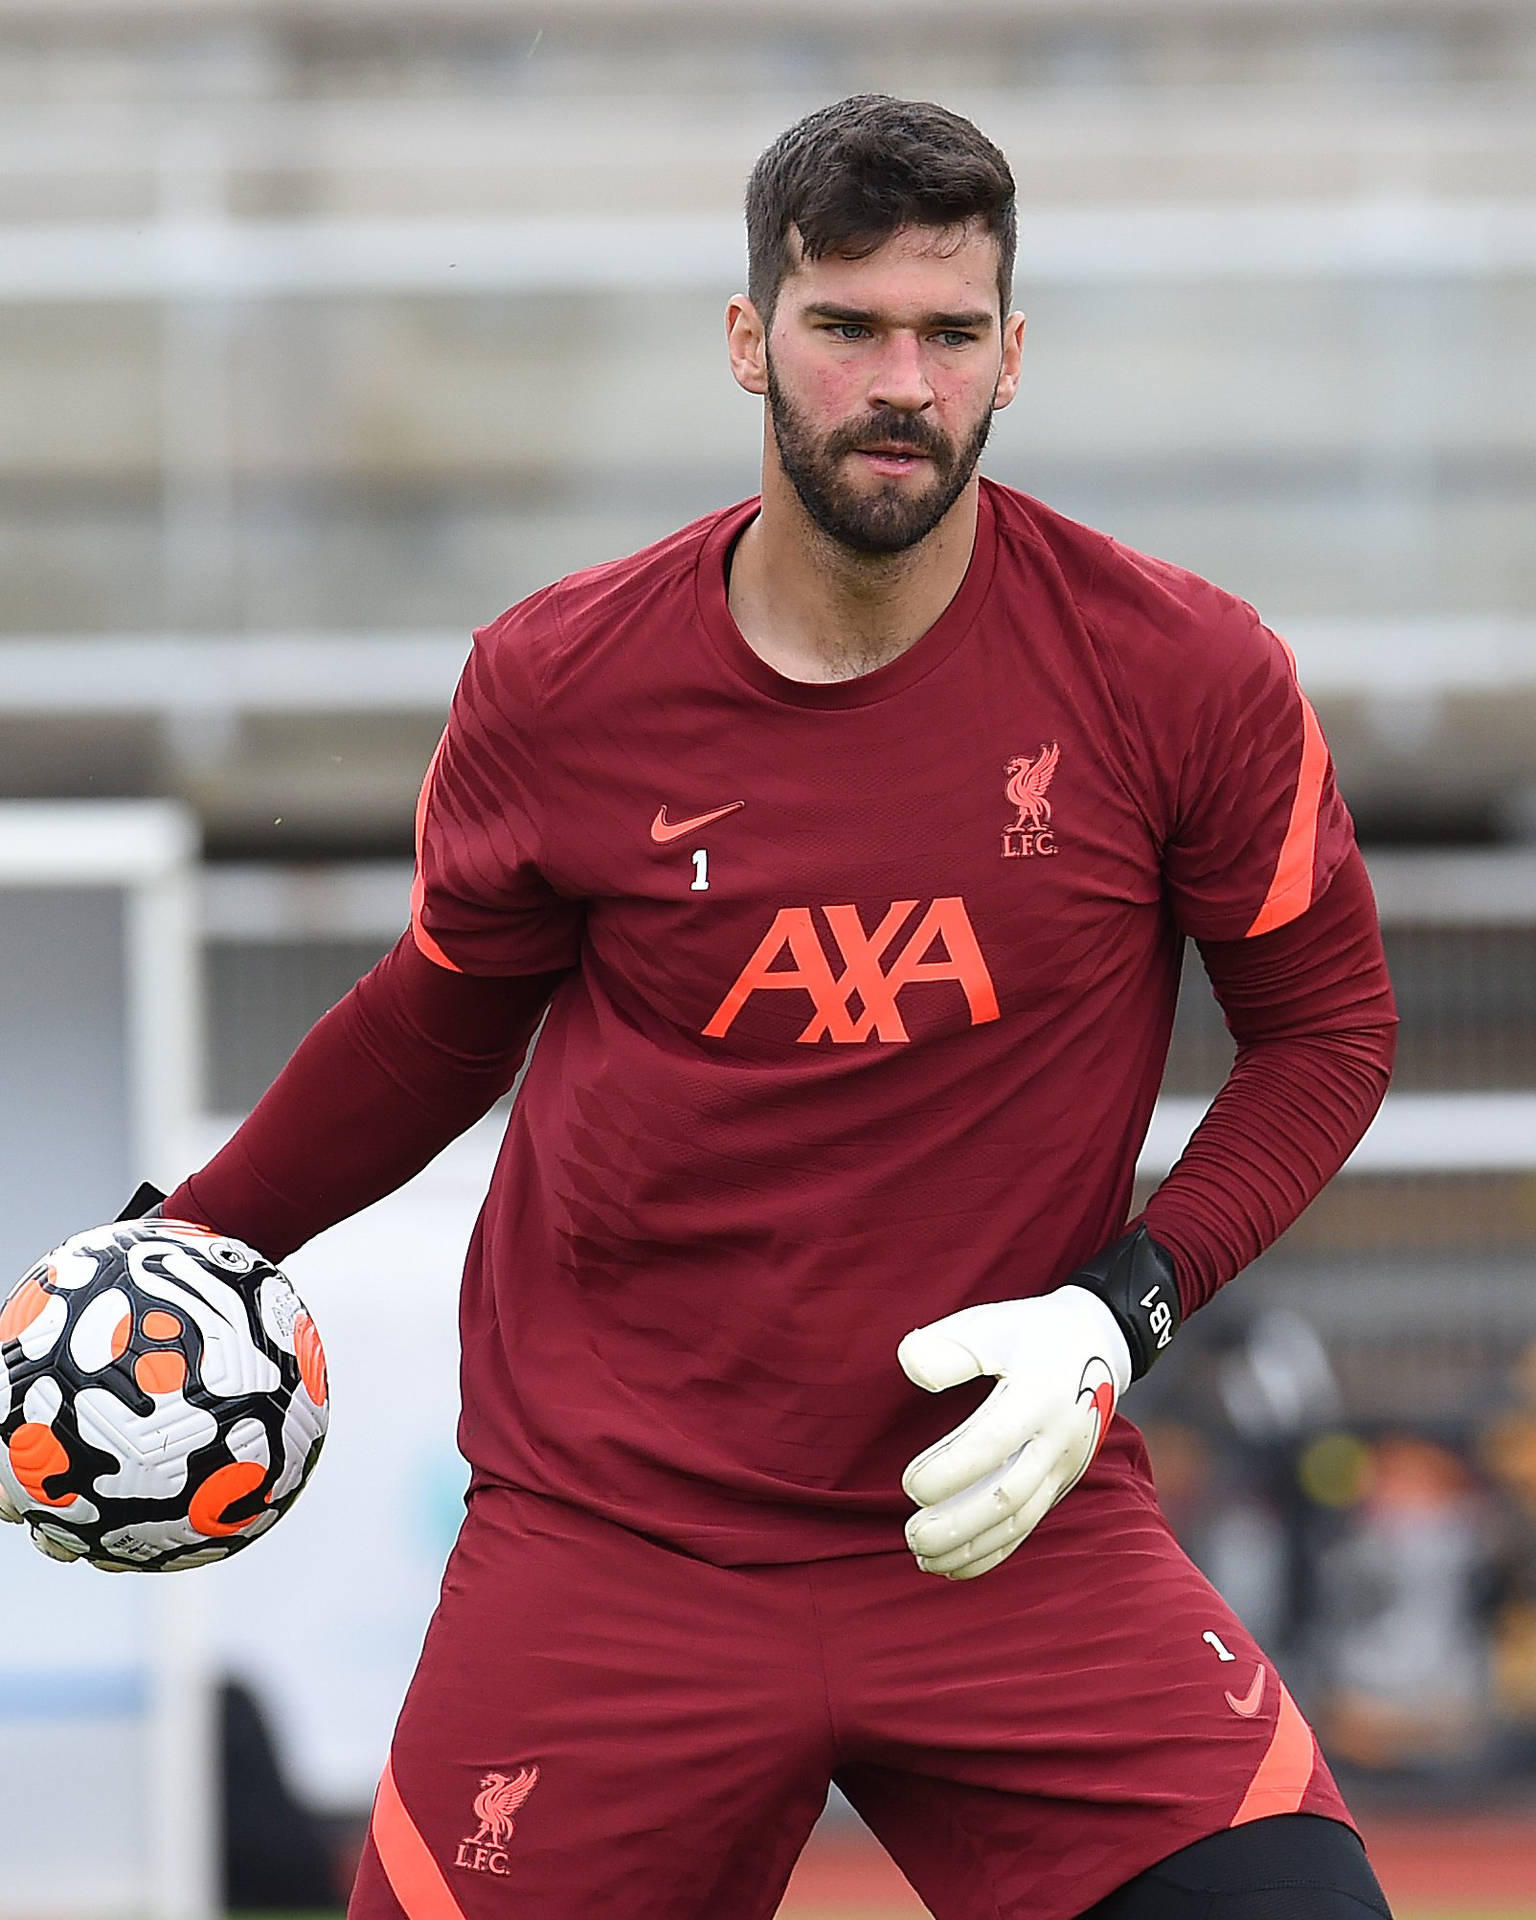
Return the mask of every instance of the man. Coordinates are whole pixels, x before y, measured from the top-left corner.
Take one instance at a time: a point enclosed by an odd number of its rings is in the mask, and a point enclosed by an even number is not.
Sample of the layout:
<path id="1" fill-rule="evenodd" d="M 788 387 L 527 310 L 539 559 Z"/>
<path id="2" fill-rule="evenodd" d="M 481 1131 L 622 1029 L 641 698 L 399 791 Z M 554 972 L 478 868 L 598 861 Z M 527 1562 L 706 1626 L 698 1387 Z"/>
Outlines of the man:
<path id="1" fill-rule="evenodd" d="M 1319 733 L 1284 650 L 1240 601 L 977 477 L 991 416 L 1016 394 L 1025 322 L 1011 307 L 1013 185 L 1004 157 L 968 123 L 935 107 L 862 96 L 810 116 L 765 153 L 748 188 L 749 290 L 727 310 L 733 375 L 766 404 L 762 497 L 535 595 L 480 633 L 421 797 L 412 935 L 319 1024 L 236 1139 L 165 1205 L 278 1256 L 400 1182 L 504 1092 L 548 1008 L 464 1274 L 462 1447 L 473 1469 L 468 1512 L 377 1799 L 353 1920 L 767 1917 L 835 1778 L 941 1920 L 1385 1914 L 1386 1909 L 1310 1731 L 1270 1663 L 1171 1540 L 1119 1396 L 1198 1306 L 1288 1224 L 1340 1165 L 1382 1097 L 1394 1023 L 1369 891 Z M 1239 1045 L 1235 1069 L 1185 1158 L 1127 1231 L 1133 1167 L 1163 1069 L 1184 936 L 1197 939 Z"/>

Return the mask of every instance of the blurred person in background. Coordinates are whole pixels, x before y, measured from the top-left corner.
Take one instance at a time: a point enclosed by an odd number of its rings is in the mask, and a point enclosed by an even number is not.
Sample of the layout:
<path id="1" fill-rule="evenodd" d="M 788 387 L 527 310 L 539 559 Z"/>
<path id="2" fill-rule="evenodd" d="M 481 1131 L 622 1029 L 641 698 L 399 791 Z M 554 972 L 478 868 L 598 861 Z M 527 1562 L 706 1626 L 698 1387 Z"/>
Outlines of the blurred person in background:
<path id="1" fill-rule="evenodd" d="M 1487 1756 L 1490 1735 L 1488 1650 L 1481 1612 L 1493 1547 L 1490 1504 L 1454 1447 L 1410 1432 L 1388 1432 L 1368 1448 L 1360 1499 L 1351 1511 L 1351 1525 L 1320 1560 L 1319 1639 L 1324 1654 L 1325 1728 L 1338 1759 L 1373 1770 L 1400 1771 L 1463 1766 Z"/>
<path id="2" fill-rule="evenodd" d="M 764 153 L 748 187 L 749 286 L 727 310 L 731 371 L 766 406 L 762 492 L 641 553 L 540 591 L 480 632 L 422 794 L 412 932 L 317 1026 L 230 1145 L 167 1200 L 165 1212 L 242 1236 L 276 1258 L 401 1183 L 504 1093 L 544 1019 L 464 1274 L 462 1447 L 473 1468 L 468 1511 L 380 1788 L 351 1910 L 356 1920 L 504 1914 L 769 1916 L 835 1778 L 940 1920 L 1134 1920 L 1270 1912 L 1262 1887 L 1293 1885 L 1316 1920 L 1387 1911 L 1312 1734 L 1260 1647 L 1173 1541 L 1119 1398 L 1195 1310 L 1287 1226 L 1346 1158 L 1385 1090 L 1394 1018 L 1371 897 L 1325 747 L 1286 650 L 1241 601 L 978 476 L 992 415 L 1016 394 L 1025 322 L 1011 304 L 1015 189 L 1004 155 L 944 108 L 864 95 L 811 114 Z M 1166 1056 L 1184 938 L 1196 938 L 1239 1048 L 1232 1074 L 1181 1163 L 1129 1224 L 1132 1175 Z"/>
<path id="3" fill-rule="evenodd" d="M 1157 1419 L 1143 1424 L 1161 1505 L 1183 1546 L 1304 1698 L 1310 1689 L 1318 1507 L 1303 1487 L 1299 1469 L 1309 1450 L 1340 1414 L 1340 1392 L 1323 1344 L 1310 1322 L 1287 1309 L 1270 1308 L 1224 1316 L 1219 1326 L 1204 1322 L 1180 1343 L 1178 1366 L 1158 1376 Z"/>
<path id="4" fill-rule="evenodd" d="M 1498 1545 L 1491 1646 L 1493 1699 L 1505 1761 L 1524 1772 L 1536 1772 L 1536 1342 L 1523 1347 L 1510 1371 L 1507 1400 L 1496 1408 L 1476 1436 L 1477 1456 L 1498 1497 Z"/>

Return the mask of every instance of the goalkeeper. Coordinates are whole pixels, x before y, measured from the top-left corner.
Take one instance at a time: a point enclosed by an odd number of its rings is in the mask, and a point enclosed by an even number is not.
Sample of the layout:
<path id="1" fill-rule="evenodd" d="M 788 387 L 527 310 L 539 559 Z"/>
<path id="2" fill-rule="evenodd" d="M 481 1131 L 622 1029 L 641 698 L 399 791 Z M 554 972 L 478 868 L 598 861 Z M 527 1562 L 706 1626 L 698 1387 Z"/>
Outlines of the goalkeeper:
<path id="1" fill-rule="evenodd" d="M 1284 647 L 1240 600 L 978 476 L 990 421 L 1019 385 L 1024 319 L 1013 307 L 1014 187 L 1002 154 L 942 108 L 862 96 L 812 114 L 763 154 L 748 189 L 749 285 L 726 315 L 731 372 L 765 406 L 762 496 L 534 595 L 479 633 L 422 794 L 412 932 L 314 1031 L 232 1142 L 167 1204 L 278 1257 L 406 1179 L 507 1090 L 543 1017 L 463 1276 L 463 1450 L 473 1470 L 467 1515 L 384 1774 L 352 1908 L 354 1920 L 767 1919 L 835 1779 L 940 1920 L 1354 1919 L 1387 1911 L 1314 1737 L 1270 1661 L 1173 1542 L 1120 1396 L 1206 1300 L 1288 1226 L 1344 1161 L 1385 1090 L 1394 1018 L 1369 889 L 1322 739 Z M 1164 1066 L 1185 939 L 1195 940 L 1238 1045 L 1232 1074 L 1175 1170 L 1134 1220 L 1131 1178 Z"/>

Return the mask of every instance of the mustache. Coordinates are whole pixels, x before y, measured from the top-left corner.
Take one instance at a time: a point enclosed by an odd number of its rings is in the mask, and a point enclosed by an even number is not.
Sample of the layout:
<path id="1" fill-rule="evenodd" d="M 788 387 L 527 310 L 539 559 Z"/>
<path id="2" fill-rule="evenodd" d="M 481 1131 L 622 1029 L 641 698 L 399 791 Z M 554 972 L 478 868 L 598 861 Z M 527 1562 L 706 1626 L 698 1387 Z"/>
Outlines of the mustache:
<path id="1" fill-rule="evenodd" d="M 953 458 L 953 448 L 949 439 L 923 417 L 890 409 L 876 409 L 860 421 L 847 423 L 830 434 L 825 444 L 825 455 L 836 458 L 873 443 L 884 443 L 909 447 L 942 463 Z"/>

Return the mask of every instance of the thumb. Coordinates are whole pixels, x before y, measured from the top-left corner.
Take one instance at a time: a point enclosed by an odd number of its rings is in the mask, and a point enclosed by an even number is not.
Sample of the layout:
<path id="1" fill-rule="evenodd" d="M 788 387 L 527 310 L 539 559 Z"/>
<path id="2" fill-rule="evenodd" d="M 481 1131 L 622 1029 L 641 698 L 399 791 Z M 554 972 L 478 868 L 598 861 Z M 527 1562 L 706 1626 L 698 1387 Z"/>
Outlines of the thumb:
<path id="1" fill-rule="evenodd" d="M 989 1370 L 964 1338 L 969 1309 L 908 1332 L 897 1348 L 897 1359 L 909 1379 L 917 1386 L 929 1392 L 938 1392 L 968 1381 Z"/>

